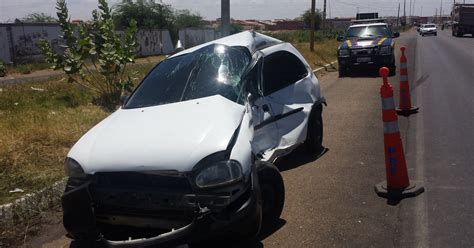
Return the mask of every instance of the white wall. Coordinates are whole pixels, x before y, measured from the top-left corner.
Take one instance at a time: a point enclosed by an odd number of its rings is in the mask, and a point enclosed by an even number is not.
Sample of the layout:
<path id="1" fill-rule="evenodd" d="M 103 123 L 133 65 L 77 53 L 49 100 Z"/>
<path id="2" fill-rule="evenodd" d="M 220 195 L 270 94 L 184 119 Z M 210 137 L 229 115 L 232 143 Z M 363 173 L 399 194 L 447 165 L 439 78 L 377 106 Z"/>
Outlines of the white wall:
<path id="1" fill-rule="evenodd" d="M 216 33 L 215 33 L 214 29 L 204 28 L 187 28 L 179 30 L 179 38 L 181 42 L 186 49 L 195 46 L 214 40 L 218 38 Z"/>
<path id="2" fill-rule="evenodd" d="M 61 32 L 59 24 L 0 24 L 0 59 L 5 62 L 13 62 L 18 63 L 41 60 L 42 56 L 41 51 L 36 44 L 42 39 L 48 40 L 54 50 L 60 53 L 64 50 L 61 45 L 64 41 L 60 38 Z M 140 30 L 137 34 L 137 41 L 139 45 L 138 51 L 138 55 L 143 56 L 166 54 L 171 53 L 174 49 L 168 30 Z M 119 30 L 118 33 L 124 33 Z"/>

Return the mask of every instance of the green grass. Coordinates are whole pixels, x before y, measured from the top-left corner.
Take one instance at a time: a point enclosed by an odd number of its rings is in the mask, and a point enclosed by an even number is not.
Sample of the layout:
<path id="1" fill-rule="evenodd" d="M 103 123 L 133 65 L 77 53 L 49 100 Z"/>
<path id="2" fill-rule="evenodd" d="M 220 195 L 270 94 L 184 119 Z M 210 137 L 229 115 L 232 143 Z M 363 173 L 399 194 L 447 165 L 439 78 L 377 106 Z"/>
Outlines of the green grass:
<path id="1" fill-rule="evenodd" d="M 23 74 L 29 74 L 32 72 L 40 70 L 49 69 L 50 67 L 50 65 L 44 62 L 38 62 L 36 63 L 32 63 L 18 64 L 14 66 L 9 66 L 7 70 L 8 72 L 8 74 L 18 73 Z"/>
<path id="2" fill-rule="evenodd" d="M 327 40 L 323 41 L 315 42 L 315 48 L 313 52 L 310 51 L 310 43 L 297 43 L 293 44 L 302 54 L 310 65 L 313 70 L 324 65 L 332 62 L 337 59 L 337 49 L 340 43 L 335 40 Z"/>
<path id="3" fill-rule="evenodd" d="M 315 31 L 315 49 L 312 53 L 310 50 L 310 34 L 309 30 L 301 30 L 297 31 L 285 31 L 265 32 L 264 34 L 271 36 L 284 41 L 292 43 L 303 55 L 312 68 L 315 69 L 331 62 L 337 59 L 337 49 L 340 44 L 341 43 L 335 40 L 338 35 L 344 32 L 340 30 L 320 31 Z"/>

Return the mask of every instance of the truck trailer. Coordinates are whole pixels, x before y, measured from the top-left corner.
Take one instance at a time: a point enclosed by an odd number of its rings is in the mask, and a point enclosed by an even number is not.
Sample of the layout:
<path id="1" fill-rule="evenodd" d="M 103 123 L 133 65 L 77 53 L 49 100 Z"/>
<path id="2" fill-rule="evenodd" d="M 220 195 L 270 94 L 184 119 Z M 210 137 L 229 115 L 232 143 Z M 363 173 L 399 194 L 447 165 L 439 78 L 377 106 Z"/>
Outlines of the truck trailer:
<path id="1" fill-rule="evenodd" d="M 461 37 L 465 35 L 466 34 L 470 34 L 474 36 L 474 4 L 455 4 L 453 9 L 452 16 L 453 18 L 452 35 L 457 37 Z"/>

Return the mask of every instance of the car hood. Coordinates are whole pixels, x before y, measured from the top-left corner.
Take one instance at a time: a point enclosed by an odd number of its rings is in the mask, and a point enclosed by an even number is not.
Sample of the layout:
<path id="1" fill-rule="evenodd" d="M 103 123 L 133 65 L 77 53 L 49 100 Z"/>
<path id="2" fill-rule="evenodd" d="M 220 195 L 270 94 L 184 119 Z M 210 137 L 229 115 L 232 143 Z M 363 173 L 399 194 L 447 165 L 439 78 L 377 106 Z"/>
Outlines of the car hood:
<path id="1" fill-rule="evenodd" d="M 341 45 L 342 49 L 361 48 L 373 47 L 385 45 L 389 45 L 393 42 L 391 38 L 383 37 L 375 37 L 370 39 L 366 38 L 362 38 L 354 37 L 355 38 L 346 39 Z"/>
<path id="2" fill-rule="evenodd" d="M 120 109 L 98 124 L 82 137 L 72 148 L 68 156 L 78 162 L 87 174 L 93 174 L 97 172 L 128 171 L 153 171 L 170 170 L 183 172 L 192 170 L 193 166 L 203 158 L 213 153 L 226 149 L 235 131 L 240 124 L 245 108 L 219 95 L 188 101 L 137 109 Z"/>

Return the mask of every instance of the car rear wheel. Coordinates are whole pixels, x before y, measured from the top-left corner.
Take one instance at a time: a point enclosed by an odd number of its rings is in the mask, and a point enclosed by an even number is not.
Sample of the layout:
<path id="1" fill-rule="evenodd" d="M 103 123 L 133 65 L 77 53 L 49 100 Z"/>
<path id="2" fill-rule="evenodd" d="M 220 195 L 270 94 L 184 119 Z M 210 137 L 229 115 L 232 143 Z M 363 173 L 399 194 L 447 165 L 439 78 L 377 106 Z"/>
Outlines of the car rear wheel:
<path id="1" fill-rule="evenodd" d="M 279 170 L 271 163 L 262 161 L 258 161 L 257 165 L 259 181 L 262 198 L 262 208 L 263 222 L 262 220 L 263 227 L 267 227 L 275 223 L 279 218 L 282 212 L 284 206 L 285 198 L 285 191 L 284 182 Z"/>
<path id="2" fill-rule="evenodd" d="M 309 153 L 313 154 L 317 154 L 321 152 L 323 148 L 322 144 L 323 140 L 323 130 L 322 109 L 322 105 L 314 106 L 313 107 L 310 114 L 308 123 L 307 136 L 305 143 L 307 149 Z"/>

